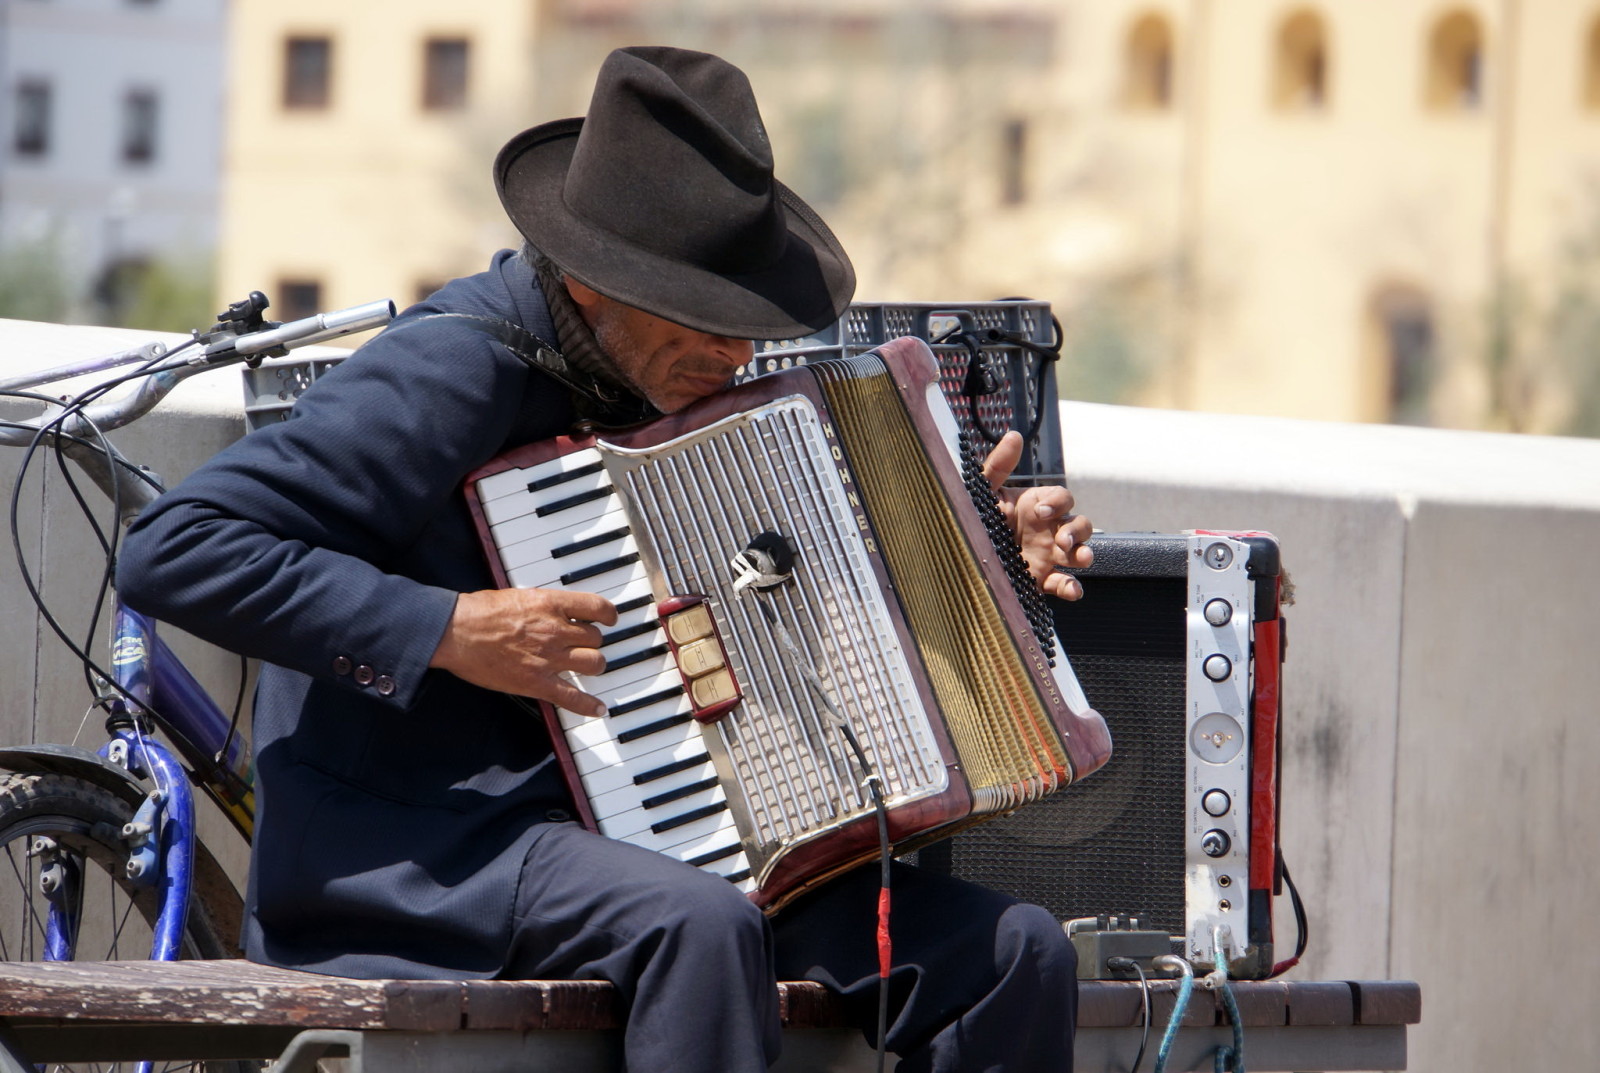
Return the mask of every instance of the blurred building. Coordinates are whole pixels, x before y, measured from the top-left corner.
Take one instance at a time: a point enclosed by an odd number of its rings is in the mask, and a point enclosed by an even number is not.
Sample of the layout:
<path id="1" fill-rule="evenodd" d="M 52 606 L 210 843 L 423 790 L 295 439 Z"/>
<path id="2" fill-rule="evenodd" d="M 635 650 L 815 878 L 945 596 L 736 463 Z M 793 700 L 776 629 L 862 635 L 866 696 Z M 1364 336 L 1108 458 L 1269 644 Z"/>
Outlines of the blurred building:
<path id="1" fill-rule="evenodd" d="M 53 289 L 59 292 L 42 298 L 39 315 L 116 320 L 131 287 L 156 262 L 197 263 L 208 260 L 216 239 L 223 114 L 225 0 L 0 0 L 0 270 L 9 285 Z"/>
<path id="2" fill-rule="evenodd" d="M 1600 240 L 1600 0 L 1389 0 L 1383 4 L 1249 0 L 565 0 L 330 5 L 301 0 L 236 0 L 221 279 L 226 294 L 266 288 L 284 315 L 390 295 L 403 304 L 516 239 L 495 205 L 488 164 L 506 137 L 535 121 L 582 113 L 599 60 L 613 46 L 654 41 L 714 50 L 746 68 L 757 87 L 784 179 L 821 209 L 853 253 L 865 300 L 981 300 L 1021 294 L 1052 300 L 1068 328 L 1064 391 L 1074 397 L 1321 418 L 1548 429 L 1574 423 L 1591 403 L 1600 433 Z"/>

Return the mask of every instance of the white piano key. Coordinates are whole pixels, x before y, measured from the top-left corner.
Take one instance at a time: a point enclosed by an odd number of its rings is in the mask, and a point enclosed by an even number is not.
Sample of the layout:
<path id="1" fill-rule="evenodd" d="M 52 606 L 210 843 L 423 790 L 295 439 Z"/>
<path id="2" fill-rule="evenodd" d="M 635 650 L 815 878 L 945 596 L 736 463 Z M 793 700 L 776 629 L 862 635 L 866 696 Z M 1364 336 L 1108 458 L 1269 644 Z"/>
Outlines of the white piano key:
<path id="1" fill-rule="evenodd" d="M 523 481 L 524 491 L 522 495 L 507 494 L 485 502 L 480 498 L 486 520 L 494 527 L 510 520 L 520 518 L 559 504 L 571 498 L 611 487 L 611 477 L 602 469 L 593 473 L 582 474 L 562 483 L 533 491 L 527 491 L 528 480 Z M 542 516 L 547 519 L 561 519 L 571 510 L 590 505 L 582 503 Z M 524 470 L 523 474 L 532 474 L 533 470 Z"/>
<path id="2" fill-rule="evenodd" d="M 657 808 L 634 807 L 606 813 L 606 820 L 602 822 L 602 828 L 609 836 L 631 840 L 639 836 L 651 835 L 674 839 L 677 831 L 689 829 L 697 823 L 726 814 L 726 810 L 661 832 L 657 835 L 651 830 L 652 825 L 672 822 L 675 818 L 706 807 L 726 806 L 726 797 L 720 787 L 713 787 Z M 627 800 L 626 791 L 618 791 L 612 804 L 621 804 Z"/>
<path id="3" fill-rule="evenodd" d="M 611 817 L 631 812 L 640 813 L 643 828 L 648 828 L 653 823 L 703 805 L 725 802 L 727 797 L 719 787 L 709 787 L 651 808 L 644 808 L 644 802 L 695 784 L 716 778 L 715 768 L 709 761 L 666 779 L 639 785 L 628 779 L 608 789 L 600 790 L 599 781 L 584 780 L 591 808 L 597 816 Z"/>
<path id="4" fill-rule="evenodd" d="M 627 517 L 619 499 L 613 496 L 576 505 L 557 515 L 540 517 L 531 513 L 492 525 L 492 532 L 503 563 L 511 556 L 521 563 L 548 557 L 551 549 L 584 537 L 627 526 Z"/>
<path id="5" fill-rule="evenodd" d="M 622 741 L 617 721 L 608 716 L 595 718 L 563 729 L 574 751 L 591 748 L 613 739 L 624 762 L 631 762 L 631 758 L 649 753 L 663 747 L 670 741 L 680 739 L 699 738 L 699 724 L 691 718 L 684 723 L 629 741 Z M 680 706 L 651 706 L 659 709 L 651 717 L 636 719 L 629 715 L 620 727 L 622 731 L 636 729 L 654 721 L 688 714 L 686 701 Z"/>
<path id="6" fill-rule="evenodd" d="M 641 707 L 621 712 L 609 712 L 604 718 L 609 734 L 619 737 L 636 728 L 676 714 L 688 714 L 691 710 L 690 700 L 680 686 L 678 691 L 659 690 L 661 698 Z M 557 710 L 563 730 L 580 730 L 593 722 L 593 718 L 558 707 Z M 579 688 L 589 679 L 578 678 Z M 607 700 L 606 693 L 591 694 Z M 616 701 L 608 701 L 608 707 Z"/>
<path id="7" fill-rule="evenodd" d="M 612 832 L 620 830 L 628 831 L 625 840 L 632 844 L 660 852 L 666 852 L 680 860 L 686 860 L 697 854 L 693 852 L 674 853 L 674 849 L 692 843 L 710 848 L 725 843 L 707 841 L 708 836 L 722 835 L 729 843 L 738 839 L 731 811 L 724 810 L 716 814 L 659 834 L 649 830 L 649 823 L 644 824 L 642 829 L 637 828 L 637 817 L 627 813 L 621 816 L 597 820 L 601 833 L 611 837 L 624 837 Z"/>
<path id="8" fill-rule="evenodd" d="M 573 742 L 573 762 L 581 775 L 609 768 L 625 768 L 631 777 L 635 771 L 645 771 L 659 765 L 656 756 L 665 755 L 680 758 L 706 752 L 706 741 L 699 730 L 699 724 L 690 719 L 674 734 L 664 731 L 659 737 L 651 734 L 650 738 L 621 742 L 614 737 L 590 738 L 590 743 L 579 749 L 578 742 Z"/>
<path id="9" fill-rule="evenodd" d="M 584 749 L 585 759 L 579 770 L 583 783 L 591 798 L 596 798 L 624 785 L 637 785 L 647 796 L 659 792 L 656 788 L 670 789 L 674 784 L 672 780 L 679 780 L 677 784 L 711 776 L 707 773 L 687 778 L 685 772 L 678 772 L 640 784 L 634 782 L 635 776 L 680 761 L 693 760 L 707 755 L 704 743 L 697 738 L 686 737 L 633 757 L 628 763 L 621 763 L 610 750 Z M 707 761 L 688 770 L 697 772 Z M 608 755 L 614 757 L 609 762 L 604 759 Z"/>
<path id="10" fill-rule="evenodd" d="M 601 462 L 601 453 L 592 447 L 564 454 L 533 466 L 505 470 L 482 479 L 477 483 L 478 495 L 481 502 L 513 495 L 532 495 L 527 490 L 530 483 L 562 473 L 576 470 Z"/>
<path id="11" fill-rule="evenodd" d="M 479 480 L 475 487 L 478 500 L 486 506 L 490 502 L 504 497 L 525 494 L 529 480 L 526 468 L 511 468 L 488 476 Z"/>

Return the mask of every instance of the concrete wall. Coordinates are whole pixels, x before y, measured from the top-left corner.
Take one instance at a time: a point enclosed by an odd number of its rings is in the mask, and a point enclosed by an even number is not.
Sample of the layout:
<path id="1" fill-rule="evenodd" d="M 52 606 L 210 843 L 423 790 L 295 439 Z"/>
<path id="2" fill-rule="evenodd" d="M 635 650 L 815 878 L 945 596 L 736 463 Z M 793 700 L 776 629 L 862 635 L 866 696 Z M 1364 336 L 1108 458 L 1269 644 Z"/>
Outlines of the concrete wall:
<path id="1" fill-rule="evenodd" d="M 1067 404 L 1062 411 L 1067 467 L 1081 508 L 1103 529 L 1265 528 L 1279 535 L 1295 591 L 1285 672 L 1283 850 L 1311 913 L 1312 943 L 1297 977 L 1406 977 L 1423 983 L 1424 1021 L 1413 1033 L 1411 1070 L 1466 1071 L 1540 1067 L 1593 1069 L 1600 1058 L 1600 1029 L 1583 1012 L 1600 1000 L 1600 985 L 1572 962 L 1600 942 L 1600 922 L 1590 910 L 1599 891 L 1600 783 L 1591 774 L 1600 757 L 1600 662 L 1594 658 L 1600 611 L 1600 442 L 1320 423 Z M 1293 936 L 1293 919 L 1279 906 L 1279 941 Z"/>
<path id="2" fill-rule="evenodd" d="M 1586 1013 L 1600 1000 L 1600 987 L 1578 959 L 1600 944 L 1596 843 L 1600 833 L 1600 721 L 1592 718 L 1600 688 L 1600 557 L 1600 442 L 1153 411 L 1069 403 L 1062 408 L 1067 460 L 1080 506 L 1102 529 L 1265 528 L 1280 536 L 1295 589 L 1285 683 L 1284 851 L 1312 915 L 1312 943 L 1299 977 L 1396 977 L 1423 982 L 1425 1021 L 1413 1034 L 1411 1070 L 1464 1071 L 1524 1068 L 1530 1055 L 1549 1068 L 1594 1069 L 1600 1030 Z M 71 740 L 88 699 L 74 662 L 33 613 L 11 555 L 0 551 L 0 741 Z M 21 531 L 29 561 L 45 580 L 46 598 L 78 634 L 86 624 L 98 556 L 58 477 L 40 464 L 25 489 Z M 237 374 L 225 371 L 186 384 L 157 415 L 113 437 L 126 453 L 178 479 L 241 430 Z M 120 348 L 140 335 L 0 322 L 0 375 Z M 180 638 L 179 648 L 218 697 L 232 698 L 238 661 Z M 204 830 L 241 875 L 245 847 L 214 815 Z M 0 480 L 9 488 L 20 451 L 0 451 Z M 1288 942 L 1293 921 L 1280 910 L 1280 935 Z"/>

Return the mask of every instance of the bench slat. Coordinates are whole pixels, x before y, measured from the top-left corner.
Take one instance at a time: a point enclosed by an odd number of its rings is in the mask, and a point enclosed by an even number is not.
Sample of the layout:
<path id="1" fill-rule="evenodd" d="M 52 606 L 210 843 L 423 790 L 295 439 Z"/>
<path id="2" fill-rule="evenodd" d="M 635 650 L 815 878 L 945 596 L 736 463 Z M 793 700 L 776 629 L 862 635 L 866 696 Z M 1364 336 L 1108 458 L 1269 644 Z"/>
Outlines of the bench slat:
<path id="1" fill-rule="evenodd" d="M 357 980 L 282 969 L 237 960 L 141 962 L 0 963 L 0 1018 L 91 1018 L 96 1021 L 371 1029 L 432 1032 L 464 1029 L 614 1029 L 621 1023 L 612 986 L 598 981 L 420 980 Z M 1420 988 L 1408 981 L 1236 981 L 1234 988 L 1245 1026 L 1404 1025 L 1420 1022 Z M 1140 1024 L 1140 987 L 1135 981 L 1081 981 L 1078 1024 L 1083 1028 L 1125 1028 Z M 786 1028 L 823 1028 L 843 1025 L 839 1001 L 819 984 L 793 981 L 779 984 L 780 1015 Z M 1219 995 L 1196 987 L 1183 1023 L 1198 1027 L 1227 1023 Z M 1152 1023 L 1164 1025 L 1172 1009 L 1176 981 L 1152 981 Z"/>

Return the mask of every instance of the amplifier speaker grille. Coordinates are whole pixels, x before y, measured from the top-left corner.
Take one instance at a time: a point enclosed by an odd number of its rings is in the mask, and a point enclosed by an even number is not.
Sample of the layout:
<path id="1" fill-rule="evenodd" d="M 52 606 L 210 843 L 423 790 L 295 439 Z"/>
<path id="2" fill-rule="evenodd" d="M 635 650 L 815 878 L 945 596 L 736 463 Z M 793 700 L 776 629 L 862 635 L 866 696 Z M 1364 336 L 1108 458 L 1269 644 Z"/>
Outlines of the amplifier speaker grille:
<path id="1" fill-rule="evenodd" d="M 1184 635 L 1184 578 L 1084 577 L 1085 597 L 1079 604 L 1053 601 L 1058 632 L 1083 688 L 1110 728 L 1115 749 L 1111 760 L 1093 776 L 1010 816 L 994 820 L 920 851 L 921 866 L 953 873 L 1044 907 L 1061 920 L 1105 914 L 1136 915 L 1149 927 L 1179 936 L 1185 931 L 1184 840 L 1185 690 Z"/>

